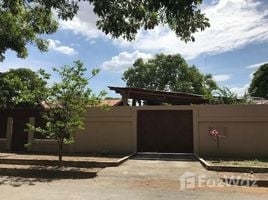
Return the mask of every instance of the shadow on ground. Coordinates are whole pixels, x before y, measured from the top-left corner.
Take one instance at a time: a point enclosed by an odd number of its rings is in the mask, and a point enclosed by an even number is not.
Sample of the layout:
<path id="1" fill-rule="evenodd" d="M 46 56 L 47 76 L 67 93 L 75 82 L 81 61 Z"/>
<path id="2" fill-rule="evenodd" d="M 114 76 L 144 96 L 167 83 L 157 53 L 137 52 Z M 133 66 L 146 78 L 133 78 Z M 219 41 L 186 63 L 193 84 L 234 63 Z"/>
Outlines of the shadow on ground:
<path id="1" fill-rule="evenodd" d="M 3 185 L 9 185 L 15 187 L 19 187 L 23 185 L 34 186 L 38 183 L 48 183 L 54 180 L 54 179 L 36 178 L 17 177 L 12 176 L 0 176 L 0 186 Z"/>
<path id="2" fill-rule="evenodd" d="M 39 166 L 33 166 L 35 167 L 30 167 L 26 169 L 20 169 L 12 168 L 3 170 L 2 168 L 0 171 L 0 185 L 12 185 L 10 186 L 18 187 L 22 185 L 34 185 L 41 182 L 41 183 L 46 182 L 50 182 L 63 179 L 89 179 L 94 178 L 98 175 L 97 174 L 98 171 L 94 169 L 94 170 L 87 169 L 87 171 L 83 171 L 76 169 L 55 168 L 53 167 L 46 168 L 45 171 L 43 166 L 37 167 Z"/>

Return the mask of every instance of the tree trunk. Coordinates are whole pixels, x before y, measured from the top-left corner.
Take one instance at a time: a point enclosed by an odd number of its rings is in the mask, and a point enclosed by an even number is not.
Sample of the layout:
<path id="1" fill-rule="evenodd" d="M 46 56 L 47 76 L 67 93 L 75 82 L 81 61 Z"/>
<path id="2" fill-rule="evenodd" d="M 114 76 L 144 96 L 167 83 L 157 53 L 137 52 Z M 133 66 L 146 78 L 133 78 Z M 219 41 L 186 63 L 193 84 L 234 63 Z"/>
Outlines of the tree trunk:
<path id="1" fill-rule="evenodd" d="M 59 139 L 61 140 L 58 140 L 58 166 L 61 167 L 62 165 L 62 159 L 63 145 L 63 140 Z"/>

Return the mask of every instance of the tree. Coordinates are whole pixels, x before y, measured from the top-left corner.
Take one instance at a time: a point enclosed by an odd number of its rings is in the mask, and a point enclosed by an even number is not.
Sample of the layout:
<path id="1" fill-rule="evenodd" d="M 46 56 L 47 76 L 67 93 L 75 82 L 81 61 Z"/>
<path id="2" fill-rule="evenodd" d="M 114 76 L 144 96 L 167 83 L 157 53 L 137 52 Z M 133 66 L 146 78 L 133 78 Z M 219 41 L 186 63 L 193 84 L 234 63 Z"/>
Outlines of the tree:
<path id="1" fill-rule="evenodd" d="M 129 40 L 133 40 L 139 29 L 143 27 L 145 30 L 152 29 L 156 26 L 162 24 L 166 24 L 183 40 L 187 41 L 194 40 L 193 34 L 199 30 L 203 31 L 207 27 L 209 27 L 208 19 L 203 15 L 198 7 L 202 2 L 202 0 L 181 0 L 177 1 L 163 0 L 151 0 L 147 1 L 141 0 L 89 0 L 94 6 L 94 12 L 98 15 L 99 19 L 97 22 L 97 27 L 107 34 L 110 33 L 113 37 L 117 38 L 121 36 Z"/>
<path id="2" fill-rule="evenodd" d="M 18 57 L 25 58 L 28 54 L 26 45 L 29 43 L 35 44 L 41 51 L 48 51 L 48 42 L 40 37 L 41 34 L 49 34 L 53 33 L 57 30 L 58 26 L 57 21 L 53 17 L 52 10 L 55 9 L 59 18 L 66 19 L 71 19 L 77 11 L 78 8 L 76 3 L 74 1 L 64 0 L 54 0 L 50 1 L 44 0 L 1 0 L 0 3 L 0 61 L 3 61 L 6 50 L 10 49 L 16 52 Z"/>
<path id="3" fill-rule="evenodd" d="M 249 94 L 254 97 L 259 97 L 268 98 L 268 63 L 263 65 L 253 74 L 253 78 L 251 82 L 250 86 L 248 90 Z"/>
<path id="4" fill-rule="evenodd" d="M 115 38 L 122 37 L 132 41 L 140 28 L 148 29 L 152 29 L 156 26 L 162 24 L 166 24 L 182 39 L 186 41 L 195 40 L 192 34 L 200 30 L 202 31 L 209 26 L 208 19 L 201 12 L 198 6 L 203 0 L 182 0 L 178 1 L 162 0 L 151 0 L 149 1 L 137 0 L 58 0 L 1 0 L 0 2 L 0 61 L 3 61 L 6 50 L 10 49 L 17 52 L 18 57 L 25 58 L 28 54 L 26 45 L 30 43 L 35 45 L 42 51 L 48 51 L 48 42 L 39 35 L 55 33 L 58 28 L 58 22 L 53 13 L 60 19 L 66 20 L 71 19 L 76 15 L 79 8 L 78 1 L 87 1 L 93 5 L 95 14 L 100 18 L 97 22 L 97 27 L 107 34 L 111 34 Z"/>
<path id="5" fill-rule="evenodd" d="M 84 119 L 87 106 L 95 106 L 99 105 L 102 98 L 105 94 L 105 92 L 101 92 L 98 96 L 94 95 L 91 90 L 88 86 L 89 80 L 95 76 L 100 70 L 93 69 L 91 78 L 86 78 L 86 69 L 83 64 L 79 61 L 75 61 L 73 66 L 65 66 L 58 69 L 54 68 L 54 71 L 58 73 L 61 79 L 61 81 L 52 85 L 49 89 L 48 96 L 46 103 L 48 108 L 42 115 L 45 122 L 44 127 L 34 127 L 28 124 L 29 129 L 40 133 L 48 138 L 57 140 L 58 144 L 58 148 L 59 166 L 63 165 L 62 164 L 62 160 L 63 144 L 69 144 L 74 142 L 74 136 L 77 130 L 83 128 L 84 124 Z"/>
<path id="6" fill-rule="evenodd" d="M 243 96 L 239 97 L 236 93 L 232 92 L 229 88 L 225 87 L 217 87 L 217 89 L 213 91 L 214 92 L 210 95 L 205 97 L 208 99 L 208 100 L 210 104 L 251 104 L 253 103 L 252 100 L 248 94 L 246 92 Z"/>
<path id="7" fill-rule="evenodd" d="M 219 86 L 215 92 L 216 97 L 215 95 L 214 97 L 215 103 L 222 104 L 238 104 L 240 100 L 239 99 L 237 95 L 228 88 L 226 87 L 222 87 L 221 89 Z M 242 102 L 242 99 L 241 100 Z"/>
<path id="8" fill-rule="evenodd" d="M 154 58 L 147 61 L 140 59 L 136 60 L 132 67 L 128 68 L 124 73 L 122 78 L 126 83 L 128 87 L 133 87 L 149 89 L 169 91 L 176 91 L 183 92 L 194 93 L 202 95 L 206 95 L 211 94 L 212 91 L 218 87 L 210 74 L 203 75 L 195 66 L 189 66 L 183 58 L 179 54 L 175 55 L 170 55 L 158 54 Z"/>
<path id="9" fill-rule="evenodd" d="M 24 106 L 33 107 L 38 106 L 46 97 L 47 92 L 46 83 L 47 85 L 46 79 L 49 77 L 42 71 L 38 71 L 41 73 L 36 73 L 29 69 L 23 68 L 17 69 L 12 69 L 7 72 L 0 74 L 0 108 L 12 108 Z"/>

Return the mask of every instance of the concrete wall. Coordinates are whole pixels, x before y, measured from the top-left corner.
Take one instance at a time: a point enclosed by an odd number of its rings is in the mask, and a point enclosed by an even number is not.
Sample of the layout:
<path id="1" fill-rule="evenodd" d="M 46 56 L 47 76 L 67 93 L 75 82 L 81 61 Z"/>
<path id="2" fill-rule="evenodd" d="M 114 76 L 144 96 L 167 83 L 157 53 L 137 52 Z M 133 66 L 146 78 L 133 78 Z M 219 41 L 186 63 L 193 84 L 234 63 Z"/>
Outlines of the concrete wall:
<path id="1" fill-rule="evenodd" d="M 96 153 L 123 154 L 127 154 L 136 153 L 137 149 L 137 110 L 193 110 L 193 116 L 196 118 L 197 114 L 194 107 L 190 106 L 148 106 L 144 107 L 114 107 L 109 110 L 102 110 L 93 108 L 89 108 L 86 115 L 85 127 L 83 130 L 79 130 L 75 137 L 75 143 L 71 145 L 65 147 L 65 152 L 78 153 Z M 55 141 L 47 140 L 33 139 L 31 148 L 30 149 L 31 151 L 50 152 L 57 152 L 57 144 Z M 196 121 L 195 120 L 194 133 L 194 143 L 198 142 Z"/>
<path id="2" fill-rule="evenodd" d="M 84 130 L 79 130 L 75 138 L 75 144 L 64 146 L 65 152 L 76 153 L 107 153 L 114 154 L 118 153 L 122 154 L 133 153 L 137 152 L 137 110 L 193 110 L 193 119 L 194 153 L 203 156 L 203 155 L 212 156 L 216 154 L 216 143 L 209 134 L 210 130 L 215 129 L 219 130 L 225 137 L 220 138 L 220 156 L 243 157 L 268 157 L 268 105 L 195 105 L 193 106 L 155 106 L 133 107 L 114 107 L 108 111 L 91 108 L 89 108 L 87 113 Z M 29 141 L 32 145 L 29 149 L 30 151 L 53 152 L 57 152 L 57 145 L 56 141 L 50 140 L 44 140 L 36 139 L 29 135 Z M 0 139 L 0 146 L 8 150 L 12 135 L 12 119 L 9 120 L 7 135 L 7 139 Z"/>
<path id="3" fill-rule="evenodd" d="M 58 144 L 56 140 L 46 139 L 33 139 L 30 146 L 29 145 L 28 151 L 35 152 L 52 153 L 58 152 Z M 63 151 L 68 153 L 71 152 L 70 149 L 70 145 L 64 145 Z"/>
<path id="4" fill-rule="evenodd" d="M 74 153 L 98 153 L 123 154 L 127 154 L 135 152 L 134 145 L 134 140 L 136 136 L 133 133 L 133 109 L 130 107 L 115 107 L 109 110 L 102 110 L 94 108 L 89 108 L 86 114 L 86 118 L 84 128 L 83 130 L 79 130 L 75 136 L 75 143 L 70 145 L 65 145 L 64 150 L 65 152 Z M 28 150 L 36 152 L 57 152 L 57 142 L 52 140 L 34 139 L 33 137 L 31 148 Z"/>
<path id="5" fill-rule="evenodd" d="M 133 132 L 133 109 L 130 107 L 114 107 L 108 111 L 96 109 L 88 109 L 85 125 L 85 129 L 79 131 L 76 135 L 75 139 L 75 143 L 73 146 L 73 152 L 81 152 L 104 153 L 134 153 L 134 142 L 135 136 Z"/>
<path id="6" fill-rule="evenodd" d="M 217 147 L 215 140 L 208 134 L 211 129 L 217 129 L 225 136 L 220 139 L 220 156 L 239 157 L 268 157 L 268 105 L 222 105 L 208 106 L 198 106 L 198 118 L 197 116 L 198 124 L 198 154 L 202 156 L 204 155 L 211 156 L 215 155 Z"/>

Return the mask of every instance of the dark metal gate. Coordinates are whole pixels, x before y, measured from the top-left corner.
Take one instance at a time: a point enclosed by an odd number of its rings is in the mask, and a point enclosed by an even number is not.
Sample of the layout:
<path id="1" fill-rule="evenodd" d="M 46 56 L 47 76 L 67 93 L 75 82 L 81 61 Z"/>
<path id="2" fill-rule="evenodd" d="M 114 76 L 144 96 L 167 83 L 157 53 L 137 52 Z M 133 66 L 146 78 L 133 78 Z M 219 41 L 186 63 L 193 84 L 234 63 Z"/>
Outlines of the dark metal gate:
<path id="1" fill-rule="evenodd" d="M 0 138 L 6 138 L 7 124 L 7 117 L 5 116 L 0 112 Z"/>
<path id="2" fill-rule="evenodd" d="M 0 119 L 1 121 L 0 126 L 0 130 L 1 132 L 0 137 L 4 138 L 6 137 L 7 121 L 8 117 L 12 117 L 13 119 L 13 125 L 11 139 L 11 151 L 22 151 L 26 150 L 25 146 L 28 142 L 28 134 L 25 130 L 27 126 L 25 124 L 29 123 L 29 119 L 30 117 L 34 117 L 39 120 L 41 110 L 39 109 L 27 109 L 19 108 L 17 109 L 0 109 Z"/>
<path id="3" fill-rule="evenodd" d="M 137 119 L 137 144 L 138 152 L 149 152 L 172 153 L 193 153 L 193 116 L 191 110 L 143 110 L 138 112 Z"/>
<path id="4" fill-rule="evenodd" d="M 26 150 L 25 145 L 26 144 L 28 143 L 28 134 L 25 130 L 26 128 L 26 124 L 29 123 L 29 118 L 25 118 L 17 117 L 13 119 L 13 130 L 12 137 L 11 150 L 14 151 L 24 151 Z"/>

